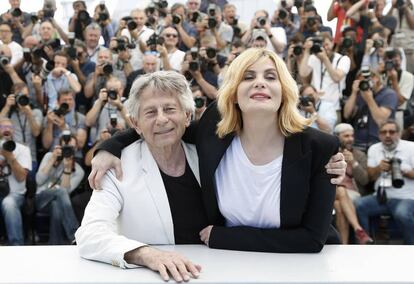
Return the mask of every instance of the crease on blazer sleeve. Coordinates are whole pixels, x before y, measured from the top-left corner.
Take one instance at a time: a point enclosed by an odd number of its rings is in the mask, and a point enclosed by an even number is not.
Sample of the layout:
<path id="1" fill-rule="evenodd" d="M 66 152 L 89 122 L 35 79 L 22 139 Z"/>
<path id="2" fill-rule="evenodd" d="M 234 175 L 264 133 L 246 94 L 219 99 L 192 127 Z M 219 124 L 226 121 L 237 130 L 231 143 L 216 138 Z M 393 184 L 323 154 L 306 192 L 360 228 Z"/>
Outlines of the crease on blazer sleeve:
<path id="1" fill-rule="evenodd" d="M 77 231 L 75 235 L 78 248 L 81 257 L 88 259 L 107 263 L 124 268 L 132 268 L 137 266 L 132 264 L 128 264 L 124 259 L 124 254 L 127 252 L 147 244 L 135 240 L 129 239 L 124 236 L 118 234 L 117 223 L 117 218 L 123 205 L 123 200 L 117 188 L 117 181 L 112 170 L 104 176 L 102 184 L 102 190 L 98 191 L 94 191 L 88 204 L 85 210 L 85 214 L 81 226 Z"/>

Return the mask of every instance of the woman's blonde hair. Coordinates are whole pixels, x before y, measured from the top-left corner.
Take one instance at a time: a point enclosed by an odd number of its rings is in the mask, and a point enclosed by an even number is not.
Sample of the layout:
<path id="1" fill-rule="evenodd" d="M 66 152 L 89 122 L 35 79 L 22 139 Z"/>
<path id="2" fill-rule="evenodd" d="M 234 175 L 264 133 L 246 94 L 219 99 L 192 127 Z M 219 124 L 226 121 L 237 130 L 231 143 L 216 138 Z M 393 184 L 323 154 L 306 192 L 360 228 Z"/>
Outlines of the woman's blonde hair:
<path id="1" fill-rule="evenodd" d="M 243 78 L 244 74 L 249 67 L 258 61 L 263 57 L 267 57 L 274 63 L 279 80 L 281 84 L 281 92 L 282 96 L 277 123 L 283 135 L 288 136 L 294 133 L 301 132 L 305 127 L 311 125 L 311 120 L 304 118 L 299 112 L 297 107 L 298 103 L 298 88 L 296 83 L 290 74 L 283 60 L 273 52 L 269 50 L 258 48 L 251 48 L 246 50 L 242 53 L 232 62 L 227 71 L 222 86 L 218 92 L 218 109 L 221 115 L 221 119 L 217 125 L 217 135 L 221 138 L 233 132 L 240 134 L 243 125 L 241 111 L 237 104 L 237 90 L 239 85 Z"/>

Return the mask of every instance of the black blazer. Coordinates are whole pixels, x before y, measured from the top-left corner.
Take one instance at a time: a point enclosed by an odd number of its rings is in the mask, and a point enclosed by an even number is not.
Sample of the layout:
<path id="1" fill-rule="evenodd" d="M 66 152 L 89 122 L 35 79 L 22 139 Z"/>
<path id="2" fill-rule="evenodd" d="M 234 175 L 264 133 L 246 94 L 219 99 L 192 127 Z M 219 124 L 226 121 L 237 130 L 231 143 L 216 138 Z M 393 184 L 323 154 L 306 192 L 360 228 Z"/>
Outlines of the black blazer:
<path id="1" fill-rule="evenodd" d="M 224 219 L 219 210 L 217 201 L 214 174 L 222 158 L 233 139 L 235 135 L 228 135 L 221 140 L 215 134 L 217 122 L 220 118 L 215 102 L 207 109 L 198 123 L 190 125 L 183 138 L 187 142 L 196 144 L 199 157 L 201 187 L 203 192 L 203 199 L 209 223 L 214 225 L 209 241 L 209 246 L 213 248 L 273 252 L 319 252 L 325 244 L 331 224 L 333 203 L 335 198 L 335 186 L 330 183 L 330 177 L 324 167 L 332 155 L 338 151 L 339 143 L 336 137 L 321 132 L 312 128 L 307 128 L 302 132 L 286 137 L 283 154 L 281 185 L 280 210 L 281 226 L 277 229 L 263 229 L 244 226 L 234 227 L 224 227 Z M 123 148 L 139 138 L 134 129 L 119 134 L 99 145 L 97 149 L 109 151 L 119 157 Z"/>

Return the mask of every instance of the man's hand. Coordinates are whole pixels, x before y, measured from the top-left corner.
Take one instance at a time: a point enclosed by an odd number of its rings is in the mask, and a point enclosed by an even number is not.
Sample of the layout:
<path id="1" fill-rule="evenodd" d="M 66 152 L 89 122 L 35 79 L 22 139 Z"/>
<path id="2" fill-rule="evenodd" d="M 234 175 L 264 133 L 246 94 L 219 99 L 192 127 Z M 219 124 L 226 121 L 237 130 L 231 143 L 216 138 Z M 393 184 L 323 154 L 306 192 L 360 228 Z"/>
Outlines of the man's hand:
<path id="1" fill-rule="evenodd" d="M 348 163 L 352 163 L 354 159 L 354 157 L 352 152 L 346 149 L 344 149 L 342 153 L 343 153 L 345 160 Z"/>
<path id="2" fill-rule="evenodd" d="M 96 155 L 91 161 L 92 169 L 88 179 L 91 189 L 100 190 L 101 188 L 101 183 L 102 179 L 105 174 L 109 169 L 114 168 L 117 180 L 122 180 L 122 170 L 121 163 L 120 159 L 110 153 L 106 151 L 100 150 Z"/>
<path id="3" fill-rule="evenodd" d="M 344 159 L 344 155 L 342 153 L 338 153 L 331 157 L 331 158 L 328 163 L 325 167 L 328 174 L 337 175 L 337 177 L 331 179 L 331 183 L 334 184 L 340 184 L 345 176 L 347 164 Z"/>
<path id="4" fill-rule="evenodd" d="M 206 227 L 202 230 L 201 230 L 199 234 L 200 236 L 201 241 L 205 243 L 208 247 L 209 245 L 209 240 L 212 228 L 213 228 L 213 225 L 210 225 Z"/>
<path id="5" fill-rule="evenodd" d="M 380 164 L 379 165 L 380 170 L 383 172 L 387 172 L 391 170 L 391 163 L 387 160 L 381 160 Z"/>
<path id="6" fill-rule="evenodd" d="M 189 281 L 191 276 L 194 278 L 198 278 L 201 270 L 201 266 L 194 264 L 186 258 L 175 252 L 163 251 L 148 246 L 144 246 L 132 252 L 133 255 L 126 258 L 132 258 L 133 262 L 137 264 L 145 266 L 149 268 L 154 271 L 158 272 L 164 281 L 169 281 L 170 279 L 169 273 L 176 282 Z"/>
<path id="7" fill-rule="evenodd" d="M 361 93 L 361 97 L 365 100 L 364 101 L 368 103 L 369 101 L 373 100 L 373 94 L 372 90 L 368 89 L 370 90 L 359 92 Z"/>

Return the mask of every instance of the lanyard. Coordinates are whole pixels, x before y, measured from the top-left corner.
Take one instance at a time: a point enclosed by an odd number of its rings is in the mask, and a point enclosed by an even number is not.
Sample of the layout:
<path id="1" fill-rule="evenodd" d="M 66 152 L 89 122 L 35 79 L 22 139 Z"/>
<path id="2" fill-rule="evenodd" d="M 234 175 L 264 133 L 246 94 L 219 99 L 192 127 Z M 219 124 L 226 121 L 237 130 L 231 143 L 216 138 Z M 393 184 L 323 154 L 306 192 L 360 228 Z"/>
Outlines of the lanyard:
<path id="1" fill-rule="evenodd" d="M 18 111 L 16 111 L 16 115 L 20 126 L 22 130 L 23 142 L 25 145 L 26 143 L 26 134 L 25 132 L 27 123 L 27 119 L 26 115 L 24 118 L 24 122 L 22 124 L 20 117 L 20 112 Z"/>

